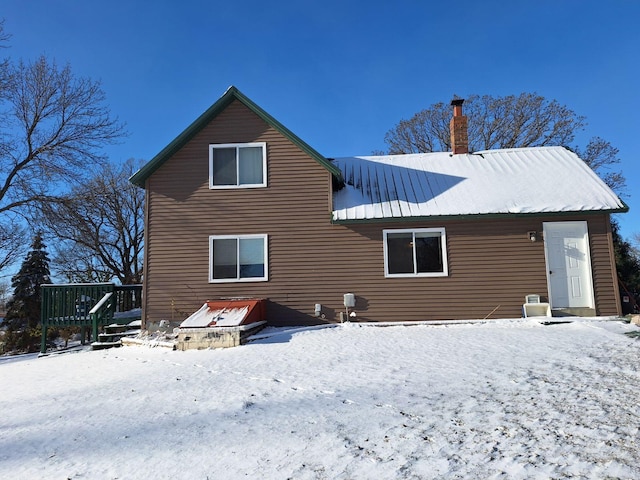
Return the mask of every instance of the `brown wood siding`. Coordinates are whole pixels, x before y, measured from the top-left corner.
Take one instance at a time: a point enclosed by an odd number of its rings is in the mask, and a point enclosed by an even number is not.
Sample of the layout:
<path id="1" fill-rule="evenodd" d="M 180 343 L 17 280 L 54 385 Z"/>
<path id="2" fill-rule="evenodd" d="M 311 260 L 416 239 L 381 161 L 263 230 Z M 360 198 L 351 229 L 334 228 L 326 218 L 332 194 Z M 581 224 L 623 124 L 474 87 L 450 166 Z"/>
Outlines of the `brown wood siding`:
<path id="1" fill-rule="evenodd" d="M 603 316 L 621 315 L 621 307 L 618 289 L 612 238 L 608 214 L 595 217 L 590 218 L 589 225 L 590 248 L 593 274 L 594 292 L 596 307 L 596 314 Z"/>
<path id="2" fill-rule="evenodd" d="M 358 321 L 398 321 L 484 318 L 496 309 L 490 318 L 520 317 L 524 295 L 532 293 L 547 297 L 546 272 L 543 241 L 531 243 L 526 232 L 532 230 L 542 232 L 543 221 L 588 220 L 598 315 L 609 315 L 617 312 L 611 272 L 606 216 L 541 217 L 459 221 L 334 225 L 330 223 L 329 191 L 332 179 L 326 170 L 240 103 L 235 101 L 207 127 L 152 175 L 147 184 L 149 193 L 147 227 L 144 316 L 147 321 L 157 322 L 163 319 L 179 322 L 210 299 L 239 296 L 268 298 L 268 320 L 275 325 L 319 323 L 313 315 L 315 303 L 322 304 L 327 321 L 338 321 L 344 293 L 356 293 Z M 385 278 L 382 230 L 408 227 L 446 227 L 449 276 L 429 278 Z M 209 236 L 223 234 L 269 234 L 269 282 L 208 283 Z M 268 188 L 211 191 L 208 187 L 208 149 L 210 143 L 242 143 L 260 141 L 268 143 Z"/>

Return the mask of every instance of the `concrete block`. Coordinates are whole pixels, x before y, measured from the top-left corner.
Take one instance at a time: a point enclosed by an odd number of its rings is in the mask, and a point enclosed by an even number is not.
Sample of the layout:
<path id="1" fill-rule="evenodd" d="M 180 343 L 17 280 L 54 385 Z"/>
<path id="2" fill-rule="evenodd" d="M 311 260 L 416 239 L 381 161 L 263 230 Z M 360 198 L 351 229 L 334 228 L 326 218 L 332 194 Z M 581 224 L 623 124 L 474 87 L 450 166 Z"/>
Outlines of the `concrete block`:
<path id="1" fill-rule="evenodd" d="M 221 348 L 229 348 L 241 345 L 243 339 L 259 330 L 265 326 L 266 322 L 262 321 L 251 324 L 233 327 L 179 328 L 178 333 L 177 344 L 176 348 L 179 350 Z"/>

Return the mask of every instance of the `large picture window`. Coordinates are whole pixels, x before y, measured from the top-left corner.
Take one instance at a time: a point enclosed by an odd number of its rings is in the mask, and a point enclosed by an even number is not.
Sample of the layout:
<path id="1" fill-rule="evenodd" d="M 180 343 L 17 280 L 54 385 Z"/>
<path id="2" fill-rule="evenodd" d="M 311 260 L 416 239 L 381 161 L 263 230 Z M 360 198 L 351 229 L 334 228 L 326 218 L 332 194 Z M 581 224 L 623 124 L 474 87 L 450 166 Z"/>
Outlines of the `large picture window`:
<path id="1" fill-rule="evenodd" d="M 266 281 L 268 280 L 267 248 L 267 235 L 249 235 L 243 236 L 221 235 L 209 237 L 210 245 L 210 267 L 209 282 Z"/>
<path id="2" fill-rule="evenodd" d="M 218 144 L 210 145 L 209 160 L 209 177 L 210 189 L 225 188 L 241 188 L 266 187 L 266 143 L 248 143 L 246 144 Z"/>
<path id="3" fill-rule="evenodd" d="M 448 276 L 446 248 L 446 237 L 444 228 L 430 228 L 424 229 L 383 230 L 384 243 L 385 276 L 390 277 L 443 276 Z"/>

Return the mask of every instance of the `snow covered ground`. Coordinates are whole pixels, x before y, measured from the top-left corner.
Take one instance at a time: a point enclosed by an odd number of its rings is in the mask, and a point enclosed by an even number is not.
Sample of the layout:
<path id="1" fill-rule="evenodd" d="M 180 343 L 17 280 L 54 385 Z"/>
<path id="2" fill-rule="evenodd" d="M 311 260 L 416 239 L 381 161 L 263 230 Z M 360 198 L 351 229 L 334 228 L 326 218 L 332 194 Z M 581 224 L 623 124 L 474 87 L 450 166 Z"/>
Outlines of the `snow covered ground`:
<path id="1" fill-rule="evenodd" d="M 531 319 L 460 325 L 376 327 L 346 324 L 330 328 L 293 330 L 271 329 L 261 340 L 233 349 L 180 352 L 142 346 L 0 360 L 0 478 L 41 479 L 360 479 L 500 478 L 640 478 L 639 400 L 640 396 L 640 341 L 622 334 L 639 328 L 618 321 L 586 320 L 546 327 Z"/>

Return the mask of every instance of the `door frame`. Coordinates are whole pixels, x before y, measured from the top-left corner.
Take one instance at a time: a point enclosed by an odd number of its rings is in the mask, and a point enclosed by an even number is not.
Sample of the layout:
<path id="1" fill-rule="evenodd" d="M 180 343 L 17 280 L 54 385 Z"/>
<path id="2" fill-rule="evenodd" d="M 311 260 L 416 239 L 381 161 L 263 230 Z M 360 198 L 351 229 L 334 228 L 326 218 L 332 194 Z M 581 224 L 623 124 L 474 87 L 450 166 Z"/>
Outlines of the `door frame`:
<path id="1" fill-rule="evenodd" d="M 543 228 L 544 248 L 547 286 L 549 298 L 549 302 L 552 309 L 589 308 L 595 309 L 595 297 L 593 277 L 594 278 L 591 260 L 590 245 L 587 221 L 559 221 L 555 222 L 543 222 Z M 559 225 L 574 226 L 580 226 L 584 232 L 583 240 L 584 239 L 587 278 L 585 278 L 589 292 L 584 296 L 588 298 L 589 305 L 577 307 L 575 306 L 560 306 L 554 305 L 552 286 L 550 275 L 549 254 L 549 247 L 550 243 L 546 240 L 552 238 L 548 235 L 553 226 L 561 226 Z"/>

